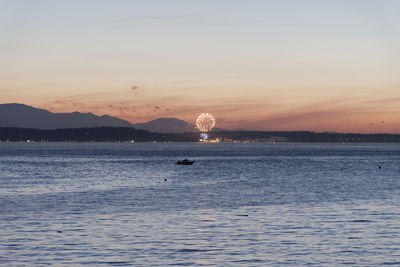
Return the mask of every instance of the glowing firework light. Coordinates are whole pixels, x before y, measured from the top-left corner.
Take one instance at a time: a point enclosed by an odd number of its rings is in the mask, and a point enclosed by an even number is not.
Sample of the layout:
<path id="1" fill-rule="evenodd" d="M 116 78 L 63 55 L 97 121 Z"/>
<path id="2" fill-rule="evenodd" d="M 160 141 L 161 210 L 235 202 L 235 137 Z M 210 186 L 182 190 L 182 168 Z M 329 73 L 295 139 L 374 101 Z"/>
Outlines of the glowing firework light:
<path id="1" fill-rule="evenodd" d="M 202 133 L 201 132 L 200 137 L 202 140 L 207 140 L 208 138 L 208 134 L 206 133 Z"/>
<path id="2" fill-rule="evenodd" d="M 200 134 L 200 138 L 204 141 L 208 139 L 209 136 L 208 136 L 207 132 L 212 130 L 212 129 L 215 125 L 216 122 L 215 119 L 212 114 L 208 113 L 201 113 L 196 120 L 196 126 L 202 133 Z"/>
<path id="3" fill-rule="evenodd" d="M 202 132 L 207 132 L 211 130 L 215 125 L 216 122 L 214 117 L 212 114 L 208 113 L 201 113 L 196 120 L 196 125 L 198 129 Z"/>

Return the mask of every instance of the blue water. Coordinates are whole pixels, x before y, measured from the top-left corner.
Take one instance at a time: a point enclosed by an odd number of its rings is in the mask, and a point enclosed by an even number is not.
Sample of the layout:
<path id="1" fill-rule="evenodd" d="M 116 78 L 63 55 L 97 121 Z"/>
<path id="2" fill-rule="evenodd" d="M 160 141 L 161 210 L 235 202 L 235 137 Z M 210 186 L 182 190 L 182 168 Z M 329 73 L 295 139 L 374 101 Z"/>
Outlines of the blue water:
<path id="1" fill-rule="evenodd" d="M 0 143 L 0 266 L 78 265 L 109 266 L 166 266 L 170 265 L 197 266 L 338 266 L 342 265 L 359 266 L 400 265 L 400 145 L 396 144 L 174 144 L 63 143 Z M 174 165 L 176 161 L 186 158 L 197 161 L 191 166 Z"/>

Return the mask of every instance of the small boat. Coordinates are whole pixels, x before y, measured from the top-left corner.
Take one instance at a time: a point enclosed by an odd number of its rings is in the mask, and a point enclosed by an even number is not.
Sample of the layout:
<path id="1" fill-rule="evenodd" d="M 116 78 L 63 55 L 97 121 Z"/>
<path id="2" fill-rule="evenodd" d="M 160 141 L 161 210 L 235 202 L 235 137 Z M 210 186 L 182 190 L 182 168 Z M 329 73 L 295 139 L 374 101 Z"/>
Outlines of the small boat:
<path id="1" fill-rule="evenodd" d="M 185 159 L 181 161 L 177 161 L 176 164 L 181 165 L 191 165 L 195 162 L 194 161 L 190 161 L 186 159 Z"/>

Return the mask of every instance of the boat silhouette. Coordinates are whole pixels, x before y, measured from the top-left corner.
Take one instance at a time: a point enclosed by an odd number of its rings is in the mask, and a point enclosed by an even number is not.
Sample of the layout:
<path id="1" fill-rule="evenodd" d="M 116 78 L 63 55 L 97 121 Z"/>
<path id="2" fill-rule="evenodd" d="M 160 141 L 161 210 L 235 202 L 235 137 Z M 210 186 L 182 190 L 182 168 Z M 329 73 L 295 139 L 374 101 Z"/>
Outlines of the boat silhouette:
<path id="1" fill-rule="evenodd" d="M 190 161 L 186 159 L 185 159 L 181 161 L 177 161 L 176 164 L 181 165 L 191 165 L 195 162 L 194 161 Z"/>

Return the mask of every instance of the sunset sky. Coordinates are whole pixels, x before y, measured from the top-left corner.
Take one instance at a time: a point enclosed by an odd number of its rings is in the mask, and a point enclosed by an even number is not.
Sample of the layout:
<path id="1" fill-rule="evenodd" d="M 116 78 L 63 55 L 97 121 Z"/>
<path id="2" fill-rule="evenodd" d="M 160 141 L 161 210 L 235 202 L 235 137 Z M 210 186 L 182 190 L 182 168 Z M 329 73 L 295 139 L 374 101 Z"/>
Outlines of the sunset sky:
<path id="1" fill-rule="evenodd" d="M 231 0 L 171 1 L 0 1 L 0 103 L 21 103 L 47 109 L 54 112 L 69 112 L 76 111 L 117 116 L 133 123 L 143 122 L 161 117 L 175 117 L 193 123 L 200 112 L 212 112 L 216 118 L 217 127 L 231 129 L 334 131 L 341 132 L 381 132 L 400 133 L 400 1 L 350 1 L 306 1 L 235 1 Z"/>

